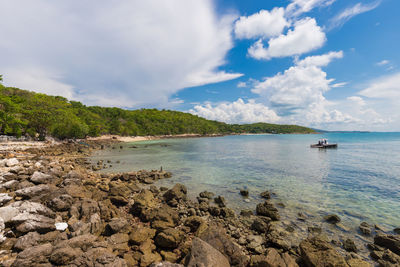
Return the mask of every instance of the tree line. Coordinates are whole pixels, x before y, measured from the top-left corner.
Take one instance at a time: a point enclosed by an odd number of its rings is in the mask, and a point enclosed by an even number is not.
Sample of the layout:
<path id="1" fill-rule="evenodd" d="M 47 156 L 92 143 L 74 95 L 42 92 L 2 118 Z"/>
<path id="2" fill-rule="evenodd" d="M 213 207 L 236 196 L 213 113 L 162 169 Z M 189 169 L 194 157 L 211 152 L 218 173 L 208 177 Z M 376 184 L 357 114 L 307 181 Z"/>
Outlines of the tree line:
<path id="1" fill-rule="evenodd" d="M 42 140 L 47 136 L 52 136 L 60 139 L 75 138 L 84 138 L 88 136 L 97 136 L 105 134 L 113 134 L 127 136 L 166 135 L 172 135 L 189 133 L 198 134 L 264 133 L 314 133 L 313 129 L 294 125 L 282 125 L 263 123 L 247 124 L 243 125 L 231 124 L 208 120 L 192 114 L 169 110 L 145 109 L 131 110 L 94 106 L 86 106 L 76 101 L 70 101 L 64 97 L 47 95 L 11 87 L 5 87 L 0 82 L 0 134 L 17 136 L 28 135 Z"/>

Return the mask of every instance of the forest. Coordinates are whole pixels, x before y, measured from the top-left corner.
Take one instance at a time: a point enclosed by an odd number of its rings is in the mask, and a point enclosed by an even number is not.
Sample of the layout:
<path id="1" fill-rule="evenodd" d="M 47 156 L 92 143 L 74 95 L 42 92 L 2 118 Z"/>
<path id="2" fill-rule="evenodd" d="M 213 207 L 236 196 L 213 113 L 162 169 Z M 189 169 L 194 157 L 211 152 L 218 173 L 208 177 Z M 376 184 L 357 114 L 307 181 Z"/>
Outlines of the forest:
<path id="1" fill-rule="evenodd" d="M 84 138 L 90 136 L 99 136 L 105 134 L 111 134 L 127 136 L 168 135 L 183 134 L 187 133 L 204 135 L 213 134 L 258 133 L 314 133 L 313 129 L 295 125 L 282 125 L 265 123 L 245 124 L 229 124 L 205 119 L 198 116 L 183 112 L 168 110 L 146 109 L 129 110 L 125 109 L 94 106 L 88 106 L 76 101 L 70 101 L 64 97 L 47 95 L 5 86 L 0 83 L 0 135 L 24 136 L 28 135 L 43 141 L 47 135 L 60 139 L 77 138 Z"/>

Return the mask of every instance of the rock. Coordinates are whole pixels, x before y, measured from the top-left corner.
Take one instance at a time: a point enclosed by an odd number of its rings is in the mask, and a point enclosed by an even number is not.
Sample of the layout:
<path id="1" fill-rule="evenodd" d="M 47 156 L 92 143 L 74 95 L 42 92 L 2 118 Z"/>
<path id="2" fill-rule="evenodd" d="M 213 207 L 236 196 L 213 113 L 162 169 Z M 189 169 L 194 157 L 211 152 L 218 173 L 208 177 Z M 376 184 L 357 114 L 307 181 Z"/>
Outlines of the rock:
<path id="1" fill-rule="evenodd" d="M 134 203 L 131 209 L 131 211 L 133 214 L 138 216 L 142 214 L 146 209 L 154 207 L 155 203 L 154 202 L 154 197 L 150 190 L 144 189 L 139 194 L 134 197 Z"/>
<path id="2" fill-rule="evenodd" d="M 241 189 L 243 190 L 240 190 L 240 194 L 245 197 L 248 197 L 249 195 L 249 190 L 245 189 Z"/>
<path id="3" fill-rule="evenodd" d="M 50 218 L 47 217 L 42 215 L 29 213 L 21 213 L 16 216 L 15 216 L 11 219 L 10 224 L 15 225 L 16 225 L 16 230 L 20 233 L 27 233 L 33 231 L 35 231 L 39 233 L 46 233 L 52 231 L 54 231 L 56 228 L 54 223 L 54 219 Z"/>
<path id="4" fill-rule="evenodd" d="M 228 259 L 221 253 L 206 242 L 200 239 L 195 237 L 192 242 L 192 245 L 190 253 L 186 258 L 186 262 L 185 266 L 190 267 L 211 266 L 226 267 L 230 267 Z"/>
<path id="5" fill-rule="evenodd" d="M 129 240 L 131 244 L 132 243 L 136 245 L 139 245 L 145 241 L 149 239 L 153 239 L 154 235 L 155 237 L 156 230 L 146 227 L 141 227 L 137 226 L 133 228 L 129 236 Z"/>
<path id="6" fill-rule="evenodd" d="M 367 236 L 371 235 L 371 226 L 367 223 L 366 222 L 362 222 L 359 227 L 359 228 L 361 232 L 362 233 Z"/>
<path id="7" fill-rule="evenodd" d="M 22 251 L 28 248 L 33 247 L 39 244 L 41 237 L 37 232 L 30 232 L 18 238 L 17 242 L 14 245 L 14 249 L 18 251 Z"/>
<path id="8" fill-rule="evenodd" d="M 83 235 L 77 236 L 67 240 L 64 240 L 58 243 L 55 248 L 68 247 L 74 248 L 78 248 L 85 252 L 89 250 L 89 249 L 93 247 L 97 240 L 97 236 L 95 236 L 90 234 L 87 234 Z"/>
<path id="9" fill-rule="evenodd" d="M 93 266 L 122 267 L 127 267 L 125 260 L 118 257 L 105 248 L 100 247 L 98 248 L 92 248 L 74 260 L 69 266 L 73 267 L 88 266 Z"/>
<path id="10" fill-rule="evenodd" d="M 257 215 L 265 216 L 270 218 L 275 221 L 279 220 L 280 218 L 279 212 L 278 211 L 274 206 L 273 204 L 267 201 L 263 202 L 265 203 L 261 203 L 256 206 L 256 209 Z"/>
<path id="11" fill-rule="evenodd" d="M 339 223 L 341 220 L 339 216 L 334 214 L 331 214 L 326 216 L 325 215 L 324 220 L 328 222 L 328 223 L 335 224 Z"/>
<path id="12" fill-rule="evenodd" d="M 52 191 L 51 190 L 50 186 L 43 184 L 39 184 L 41 185 L 37 185 L 24 188 L 16 191 L 15 194 L 18 196 L 24 198 L 22 199 L 27 199 L 39 196 L 44 194 L 48 194 Z"/>
<path id="13" fill-rule="evenodd" d="M 173 263 L 177 261 L 179 257 L 180 256 L 172 252 L 166 251 L 165 252 L 164 250 L 160 252 L 161 255 L 164 261 L 170 262 L 174 262 Z"/>
<path id="14" fill-rule="evenodd" d="M 269 191 L 265 191 L 261 193 L 260 192 L 260 196 L 263 198 L 267 199 L 271 199 L 271 193 Z"/>
<path id="15" fill-rule="evenodd" d="M 54 178 L 50 175 L 42 173 L 43 172 L 35 171 L 32 176 L 31 175 L 30 181 L 36 184 L 46 184 L 51 183 Z"/>
<path id="16" fill-rule="evenodd" d="M 50 262 L 56 265 L 66 265 L 80 256 L 83 252 L 78 248 L 65 247 L 61 247 L 54 250 L 51 254 L 50 259 L 49 257 Z"/>
<path id="17" fill-rule="evenodd" d="M 259 233 L 266 233 L 268 230 L 268 220 L 266 220 L 262 218 L 256 217 L 253 222 L 251 226 L 251 228 Z M 268 218 L 267 216 L 266 218 Z"/>
<path id="18" fill-rule="evenodd" d="M 300 244 L 300 250 L 301 258 L 306 265 L 306 266 L 313 267 L 343 266 L 344 267 L 348 266 L 344 258 L 321 236 L 316 236 L 303 240 Z"/>
<path id="19" fill-rule="evenodd" d="M 248 243 L 247 248 L 253 251 L 257 251 L 261 252 L 261 247 L 264 242 L 264 240 L 262 236 L 256 235 L 250 235 L 248 236 L 247 237 L 247 241 Z"/>
<path id="20" fill-rule="evenodd" d="M 241 210 L 240 215 L 244 217 L 249 217 L 253 215 L 253 211 L 249 209 L 245 209 L 247 210 Z"/>
<path id="21" fill-rule="evenodd" d="M 11 159 L 7 159 L 5 162 L 5 166 L 8 167 L 12 167 L 18 165 L 16 164 L 20 164 L 19 163 L 18 159 L 14 158 L 9 158 Z"/>
<path id="22" fill-rule="evenodd" d="M 68 211 L 71 207 L 73 203 L 73 199 L 70 195 L 64 194 L 54 198 L 48 203 L 48 207 L 54 210 L 55 211 Z"/>
<path id="23" fill-rule="evenodd" d="M 129 227 L 129 223 L 128 222 L 125 218 L 119 217 L 115 218 L 113 218 L 106 226 L 106 231 L 107 235 L 110 235 L 121 232 L 127 232 Z"/>
<path id="24" fill-rule="evenodd" d="M 352 258 L 352 259 L 347 260 L 347 265 L 348 263 L 349 267 L 372 267 L 373 265 L 368 262 L 364 261 L 364 260 Z"/>
<path id="25" fill-rule="evenodd" d="M 223 196 L 219 196 L 215 198 L 214 197 L 214 201 L 217 205 L 218 204 L 219 207 L 226 207 L 226 201 L 224 197 Z"/>
<path id="26" fill-rule="evenodd" d="M 232 241 L 229 236 L 225 233 L 224 229 L 217 227 L 208 227 L 208 229 L 203 232 L 200 236 L 201 239 L 206 242 L 212 246 L 228 258 L 229 261 L 232 266 L 247 266 L 248 258 L 245 254 L 240 246 Z"/>
<path id="27" fill-rule="evenodd" d="M 84 198 L 82 201 L 81 205 L 80 210 L 81 219 L 88 221 L 91 217 L 93 214 L 97 213 L 101 212 L 100 211 L 97 201 L 88 198 Z"/>
<path id="28" fill-rule="evenodd" d="M 56 230 L 60 231 L 64 231 L 68 228 L 68 224 L 64 222 L 59 222 L 61 223 L 55 223 Z"/>
<path id="29" fill-rule="evenodd" d="M 161 256 L 157 253 L 156 252 L 152 253 L 153 252 L 146 252 L 148 253 L 144 253 L 144 254 L 140 259 L 140 267 L 144 267 L 148 266 L 153 263 L 158 262 L 160 262 L 162 260 Z"/>
<path id="30" fill-rule="evenodd" d="M 200 198 L 204 198 L 211 199 L 214 197 L 214 193 L 206 191 L 202 191 L 204 192 L 199 193 Z"/>
<path id="31" fill-rule="evenodd" d="M 46 243 L 46 244 L 39 245 L 26 249 L 18 254 L 16 259 L 12 265 L 10 265 L 14 267 L 18 267 L 41 266 L 46 266 L 46 264 L 50 265 L 48 261 L 48 257 L 49 257 L 53 249 L 53 247 L 50 243 Z"/>
<path id="32" fill-rule="evenodd" d="M 169 249 L 173 249 L 177 247 L 183 241 L 184 237 L 184 233 L 181 231 L 173 228 L 169 228 L 161 232 L 156 236 L 155 240 L 155 244 L 159 247 Z"/>
<path id="33" fill-rule="evenodd" d="M 175 204 L 181 200 L 186 200 L 187 198 L 186 193 L 187 195 L 187 189 L 184 185 L 180 184 L 176 184 L 173 188 L 164 193 L 163 197 L 168 204 L 172 206 L 176 206 Z"/>
<path id="34" fill-rule="evenodd" d="M 390 250 L 398 255 L 400 255 L 400 236 L 388 235 L 383 234 L 379 234 L 374 237 L 374 244 L 386 248 Z"/>
<path id="35" fill-rule="evenodd" d="M 267 255 L 253 255 L 250 260 L 250 267 L 298 267 L 298 265 L 294 259 L 288 254 L 286 253 L 282 255 L 280 255 L 276 249 L 272 248 L 268 248 L 266 254 Z"/>
<path id="36" fill-rule="evenodd" d="M 6 204 L 12 200 L 13 198 L 6 193 L 0 193 L 0 207 L 4 206 Z"/>
<path id="37" fill-rule="evenodd" d="M 395 233 L 400 235 L 400 228 L 396 228 L 392 231 Z"/>
<path id="38" fill-rule="evenodd" d="M 184 267 L 183 265 L 169 262 L 161 262 L 159 263 L 154 263 L 149 266 L 151 267 Z"/>
<path id="39" fill-rule="evenodd" d="M 200 217 L 196 216 L 192 216 L 188 218 L 185 221 L 184 225 L 190 227 L 191 231 L 191 232 L 195 233 L 195 236 L 198 236 L 205 231 L 206 228 L 207 230 L 207 225 L 205 221 Z"/>
<path id="40" fill-rule="evenodd" d="M 343 243 L 343 247 L 346 251 L 351 252 L 357 252 L 358 250 L 353 240 L 349 239 L 346 239 Z"/>

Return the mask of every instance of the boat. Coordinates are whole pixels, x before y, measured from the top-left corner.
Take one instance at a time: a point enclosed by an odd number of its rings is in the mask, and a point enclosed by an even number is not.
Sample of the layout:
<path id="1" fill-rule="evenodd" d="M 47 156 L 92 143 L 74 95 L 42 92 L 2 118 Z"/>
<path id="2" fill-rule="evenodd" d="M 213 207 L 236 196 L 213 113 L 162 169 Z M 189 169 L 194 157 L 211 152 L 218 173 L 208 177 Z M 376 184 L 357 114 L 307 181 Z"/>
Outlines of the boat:
<path id="1" fill-rule="evenodd" d="M 333 148 L 337 148 L 338 146 L 338 144 L 336 143 L 331 143 L 333 144 L 328 143 L 327 139 L 320 139 L 317 144 L 311 144 L 310 147 L 313 148 L 320 148 L 324 149 Z"/>

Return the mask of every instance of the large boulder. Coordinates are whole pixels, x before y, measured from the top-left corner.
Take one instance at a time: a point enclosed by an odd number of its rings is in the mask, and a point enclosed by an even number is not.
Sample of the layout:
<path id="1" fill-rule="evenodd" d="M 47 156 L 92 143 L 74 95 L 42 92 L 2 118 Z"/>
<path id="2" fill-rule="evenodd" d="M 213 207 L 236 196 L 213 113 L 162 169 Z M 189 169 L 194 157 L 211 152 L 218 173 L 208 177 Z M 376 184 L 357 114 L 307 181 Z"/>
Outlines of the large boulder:
<path id="1" fill-rule="evenodd" d="M 28 199 L 36 197 L 40 197 L 39 196 L 44 194 L 48 194 L 51 192 L 51 188 L 49 185 L 41 184 L 39 185 L 37 185 L 24 188 L 16 191 L 15 194 L 20 197 L 24 199 Z"/>
<path id="2" fill-rule="evenodd" d="M 97 248 L 92 248 L 78 257 L 71 263 L 67 266 L 75 267 L 86 266 L 93 266 L 116 267 L 128 267 L 124 259 L 118 257 L 105 248 L 99 247 Z"/>
<path id="3" fill-rule="evenodd" d="M 266 202 L 260 203 L 256 206 L 256 211 L 257 215 L 265 216 L 270 218 L 275 221 L 280 219 L 280 217 L 279 213 L 277 209 L 273 204 L 268 201 L 264 201 Z"/>
<path id="4" fill-rule="evenodd" d="M 50 243 L 46 243 L 46 244 L 35 246 L 28 249 L 26 249 L 18 254 L 16 259 L 12 265 L 10 266 L 15 267 L 20 267 L 41 266 L 51 266 L 48 260 L 49 257 L 52 251 L 53 247 Z"/>
<path id="5" fill-rule="evenodd" d="M 139 245 L 145 241 L 149 239 L 151 239 L 155 236 L 156 230 L 146 227 L 141 227 L 137 226 L 132 229 L 132 230 L 129 237 L 130 243 L 137 245 Z"/>
<path id="6" fill-rule="evenodd" d="M 316 236 L 303 240 L 300 244 L 300 248 L 301 258 L 305 265 L 309 267 L 329 267 L 333 266 L 342 267 L 347 267 L 348 265 L 343 257 L 340 253 L 335 250 L 324 237 L 320 236 Z"/>
<path id="7" fill-rule="evenodd" d="M 400 236 L 398 235 L 391 235 L 379 234 L 374 237 L 374 244 L 386 248 L 390 250 L 398 255 L 400 255 Z"/>
<path id="8" fill-rule="evenodd" d="M 201 239 L 195 237 L 192 242 L 191 250 L 189 254 L 186 258 L 186 262 L 185 266 L 189 267 L 210 266 L 226 267 L 230 267 L 228 259 L 221 253 L 209 244 Z"/>
<path id="9" fill-rule="evenodd" d="M 232 266 L 247 266 L 248 258 L 245 254 L 243 250 L 239 245 L 232 241 L 230 237 L 226 234 L 224 229 L 217 227 L 213 226 L 209 228 L 203 232 L 200 236 L 201 239 L 209 244 L 219 251 L 228 258 L 229 261 Z"/>

